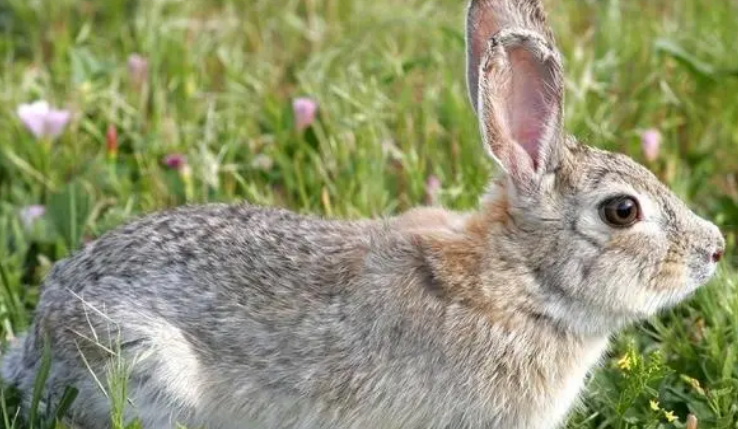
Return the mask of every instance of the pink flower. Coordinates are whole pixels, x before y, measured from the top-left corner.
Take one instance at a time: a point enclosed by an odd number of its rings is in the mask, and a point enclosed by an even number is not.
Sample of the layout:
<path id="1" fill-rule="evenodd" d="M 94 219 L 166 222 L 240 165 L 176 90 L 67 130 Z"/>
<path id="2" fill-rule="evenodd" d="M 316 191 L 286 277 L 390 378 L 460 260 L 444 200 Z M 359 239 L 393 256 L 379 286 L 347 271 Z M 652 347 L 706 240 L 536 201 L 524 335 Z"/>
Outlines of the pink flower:
<path id="1" fill-rule="evenodd" d="M 318 107 L 317 102 L 312 99 L 304 97 L 294 99 L 292 104 L 295 123 L 295 127 L 299 132 L 309 127 L 315 120 Z"/>
<path id="2" fill-rule="evenodd" d="M 22 222 L 26 228 L 30 228 L 34 222 L 36 220 L 44 215 L 46 210 L 43 205 L 30 205 L 21 209 L 20 213 L 20 217 Z"/>
<path id="3" fill-rule="evenodd" d="M 147 78 L 148 74 L 148 62 L 146 58 L 139 54 L 133 52 L 128 58 L 127 62 L 128 72 L 132 82 L 133 82 L 134 86 L 139 87 L 143 85 Z"/>
<path id="4" fill-rule="evenodd" d="M 649 162 L 653 162 L 658 158 L 662 139 L 662 135 L 658 130 L 654 129 L 648 129 L 641 134 L 641 144 L 643 153 L 645 157 Z"/>
<path id="5" fill-rule="evenodd" d="M 432 175 L 427 178 L 425 186 L 426 200 L 427 205 L 438 205 L 438 195 L 442 187 L 440 179 L 436 175 Z"/>
<path id="6" fill-rule="evenodd" d="M 179 171 L 187 165 L 187 160 L 185 155 L 181 154 L 170 154 L 163 157 L 163 162 L 165 166 L 171 169 Z"/>
<path id="7" fill-rule="evenodd" d="M 71 113 L 66 110 L 58 110 L 51 107 L 48 102 L 41 100 L 30 104 L 21 104 L 17 109 L 17 113 L 26 128 L 38 139 L 49 138 L 53 139 L 60 135 L 71 118 Z"/>

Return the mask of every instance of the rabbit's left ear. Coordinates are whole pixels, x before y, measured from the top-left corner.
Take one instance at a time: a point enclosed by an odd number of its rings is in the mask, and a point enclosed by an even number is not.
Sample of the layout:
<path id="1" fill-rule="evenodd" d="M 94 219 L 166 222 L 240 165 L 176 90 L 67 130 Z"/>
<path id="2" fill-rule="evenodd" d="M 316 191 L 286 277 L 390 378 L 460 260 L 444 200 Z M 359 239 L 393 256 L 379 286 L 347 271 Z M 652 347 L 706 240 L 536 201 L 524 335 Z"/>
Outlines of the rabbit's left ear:
<path id="1" fill-rule="evenodd" d="M 543 174 L 554 170 L 559 162 L 564 141 L 562 122 L 564 85 L 559 53 L 555 48 L 540 5 L 534 0 L 472 0 L 467 21 L 468 65 L 468 78 L 469 90 L 479 118 L 481 130 L 487 149 L 517 187 L 523 189 L 534 187 Z"/>

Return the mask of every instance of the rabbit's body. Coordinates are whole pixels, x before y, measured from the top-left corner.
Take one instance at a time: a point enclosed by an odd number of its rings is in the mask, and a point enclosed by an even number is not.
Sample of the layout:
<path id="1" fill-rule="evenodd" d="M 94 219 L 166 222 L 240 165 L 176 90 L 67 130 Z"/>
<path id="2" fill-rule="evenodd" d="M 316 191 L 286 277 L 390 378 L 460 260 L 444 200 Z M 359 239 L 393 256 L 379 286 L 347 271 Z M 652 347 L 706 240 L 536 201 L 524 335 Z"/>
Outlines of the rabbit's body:
<path id="1" fill-rule="evenodd" d="M 101 380 L 121 359 L 128 362 L 129 414 L 142 418 L 147 428 L 170 428 L 175 422 L 212 428 L 487 428 L 552 428 L 578 394 L 587 371 L 600 356 L 606 341 L 603 336 L 584 337 L 561 332 L 549 321 L 518 306 L 486 308 L 458 301 L 445 288 L 472 288 L 473 284 L 441 285 L 437 273 L 446 269 L 427 257 L 440 249 L 485 239 L 474 216 L 442 219 L 434 230 L 437 236 L 417 235 L 408 220 L 425 215 L 425 210 L 382 222 L 346 222 L 312 219 L 281 211 L 251 207 L 214 205 L 197 208 L 184 208 L 147 217 L 108 234 L 69 259 L 58 263 L 47 279 L 38 313 L 47 326 L 64 328 L 50 331 L 55 358 L 49 381 L 50 386 L 77 385 L 81 407 L 72 420 L 81 428 L 104 428 L 110 417 L 110 403 L 89 373 L 92 368 Z M 12 357 L 4 371 L 22 390 L 31 388 L 43 343 L 27 340 L 22 358 Z M 521 279 L 519 273 L 487 266 L 467 247 L 461 269 L 493 276 L 490 292 L 514 296 L 519 293 L 508 285 Z M 538 412 L 520 414 L 521 407 Z"/>
<path id="2" fill-rule="evenodd" d="M 47 277 L 31 334 L 4 359 L 3 377 L 23 392 L 26 414 L 46 334 L 53 361 L 45 409 L 52 411 L 68 384 L 81 391 L 66 418 L 83 429 L 107 429 L 110 412 L 109 368 L 128 369 L 126 418 L 141 417 L 146 429 L 170 429 L 176 422 L 209 429 L 548 429 L 558 427 L 578 396 L 587 373 L 602 355 L 608 337 L 628 322 L 646 318 L 685 299 L 712 276 L 726 244 L 716 226 L 693 213 L 646 169 L 625 156 L 589 148 L 562 129 L 564 87 L 561 64 L 538 0 L 472 0 L 467 19 L 468 83 L 486 149 L 501 168 L 478 210 L 461 214 L 438 208 L 419 208 L 394 219 L 342 222 L 299 216 L 283 210 L 218 205 L 184 208 L 152 215 L 110 232 L 66 261 L 59 262 Z"/>

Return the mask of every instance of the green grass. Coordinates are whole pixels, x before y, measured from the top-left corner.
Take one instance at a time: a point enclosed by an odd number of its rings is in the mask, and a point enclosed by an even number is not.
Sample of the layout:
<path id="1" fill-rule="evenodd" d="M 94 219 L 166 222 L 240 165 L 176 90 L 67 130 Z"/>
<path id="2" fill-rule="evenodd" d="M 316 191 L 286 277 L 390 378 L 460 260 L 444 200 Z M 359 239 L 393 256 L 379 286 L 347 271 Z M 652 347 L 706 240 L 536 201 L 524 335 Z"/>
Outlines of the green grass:
<path id="1" fill-rule="evenodd" d="M 443 186 L 438 198 L 444 205 L 459 209 L 474 207 L 492 168 L 483 154 L 475 119 L 467 99 L 464 78 L 463 1 L 457 0 L 3 0 L 0 4 L 0 335 L 4 342 L 28 327 L 40 283 L 50 264 L 133 215 L 184 203 L 240 200 L 288 207 L 298 211 L 348 217 L 390 215 L 424 202 L 426 178 L 437 175 Z M 648 165 L 699 213 L 719 223 L 729 241 L 728 255 L 716 279 L 689 302 L 655 320 L 632 329 L 616 338 L 614 350 L 592 381 L 581 410 L 572 417 L 569 428 L 681 428 L 689 412 L 698 416 L 701 428 L 738 428 L 738 298 L 734 256 L 738 218 L 738 58 L 735 54 L 737 2 L 693 0 L 584 0 L 548 2 L 551 20 L 567 63 L 567 129 L 593 145 L 624 152 L 642 160 L 638 137 L 645 128 L 656 128 L 665 136 L 660 159 Z M 16 105 L 41 98 L 74 111 L 74 117 L 64 134 L 53 142 L 37 142 L 16 117 Z M 291 99 L 306 95 L 319 101 L 319 120 L 303 134 L 294 130 Z M 125 63 L 134 51 L 148 58 L 149 77 L 142 88 L 135 87 Z M 17 213 L 32 203 L 46 205 L 47 214 L 27 229 Z M 190 175 L 165 168 L 161 157 L 173 153 L 188 155 Z M 26 428 L 13 420 L 14 401 L 9 391 L 3 398 L 0 427 Z M 107 156 L 105 133 L 110 124 L 118 131 L 118 156 Z M 665 413 L 672 411 L 677 420 L 670 424 Z"/>

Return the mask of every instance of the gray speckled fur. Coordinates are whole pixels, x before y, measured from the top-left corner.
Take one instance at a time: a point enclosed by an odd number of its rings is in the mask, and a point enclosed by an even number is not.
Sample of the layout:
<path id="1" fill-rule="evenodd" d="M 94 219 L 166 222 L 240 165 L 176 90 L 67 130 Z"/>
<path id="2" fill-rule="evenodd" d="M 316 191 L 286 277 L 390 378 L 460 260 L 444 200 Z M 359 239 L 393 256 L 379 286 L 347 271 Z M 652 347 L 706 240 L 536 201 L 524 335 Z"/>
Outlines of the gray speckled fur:
<path id="1" fill-rule="evenodd" d="M 333 222 L 303 217 L 285 211 L 240 205 L 232 206 L 214 205 L 179 209 L 150 216 L 109 233 L 69 259 L 57 263 L 49 275 L 39 304 L 36 330 L 25 342 L 24 358 L 6 361 L 5 375 L 28 392 L 38 363 L 40 326 L 49 326 L 55 364 L 50 383 L 53 392 L 60 393 L 67 384 L 84 386 L 72 420 L 82 427 L 103 427 L 109 412 L 79 357 L 80 349 L 96 371 L 115 360 L 96 343 L 112 348 L 120 343 L 122 356 L 130 360 L 157 347 L 148 330 L 162 322 L 182 332 L 202 368 L 190 389 L 202 391 L 207 409 L 196 409 L 155 377 L 159 360 L 179 360 L 179 355 L 158 355 L 133 366 L 130 378 L 134 414 L 138 402 L 157 402 L 161 409 L 177 409 L 176 420 L 192 424 L 213 423 L 222 415 L 263 417 L 267 427 L 303 427 L 284 418 L 292 412 L 305 419 L 323 407 L 332 412 L 339 403 L 346 413 L 369 406 L 388 415 L 357 416 L 355 421 L 378 426 L 383 418 L 391 428 L 410 418 L 414 427 L 443 427 L 439 424 L 471 410 L 449 409 L 442 418 L 427 411 L 418 417 L 410 407 L 420 407 L 431 392 L 456 400 L 471 393 L 459 377 L 472 359 L 486 359 L 487 350 L 469 350 L 459 357 L 449 348 L 468 340 L 454 338 L 464 324 L 468 330 L 483 322 L 463 307 L 448 306 L 436 297 L 432 279 L 416 241 L 385 223 Z M 392 395 L 405 396 L 405 392 L 419 392 L 410 397 L 384 404 Z M 342 414 L 335 424 L 357 427 Z M 159 415 L 147 422 L 152 429 L 161 423 Z M 311 405 L 310 413 L 300 409 L 303 401 Z M 284 398 L 292 398 L 295 404 L 283 405 Z M 438 365 L 455 370 L 437 372 Z M 232 421 L 222 427 L 236 427 Z"/>
<path id="2" fill-rule="evenodd" d="M 562 131 L 563 82 L 560 60 L 537 0 L 473 0 L 469 10 L 469 83 L 486 148 L 501 168 L 476 212 L 456 213 L 439 208 L 419 208 L 392 219 L 353 221 L 329 220 L 243 204 L 187 207 L 151 214 L 112 231 L 54 266 L 46 279 L 32 329 L 3 356 L 2 378 L 22 391 L 26 413 L 45 335 L 49 338 L 53 360 L 42 411 L 53 408 L 67 385 L 78 387 L 80 394 L 66 420 L 77 429 L 105 429 L 111 426 L 106 374 L 121 363 L 129 375 L 125 418 L 141 418 L 146 429 L 170 429 L 177 423 L 214 429 L 549 429 L 558 427 L 577 400 L 588 372 L 600 361 L 610 335 L 629 322 L 647 317 L 686 298 L 715 272 L 712 255 L 725 244 L 716 226 L 694 214 L 647 170 L 629 158 L 584 146 Z M 604 200 L 623 193 L 639 200 L 642 220 L 627 228 L 615 228 L 603 222 L 599 208 Z"/>

